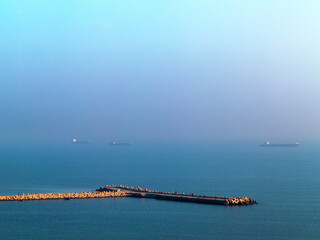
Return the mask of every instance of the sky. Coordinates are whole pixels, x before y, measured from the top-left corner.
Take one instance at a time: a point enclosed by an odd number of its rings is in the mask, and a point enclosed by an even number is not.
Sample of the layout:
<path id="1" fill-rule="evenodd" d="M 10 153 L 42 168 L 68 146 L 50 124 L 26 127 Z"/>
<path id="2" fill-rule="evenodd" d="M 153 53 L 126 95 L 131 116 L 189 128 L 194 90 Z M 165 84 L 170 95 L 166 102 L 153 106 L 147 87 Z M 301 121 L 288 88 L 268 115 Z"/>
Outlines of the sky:
<path id="1" fill-rule="evenodd" d="M 0 141 L 23 141 L 29 139 L 46 140 L 50 139 L 69 140 L 74 137 L 85 139 L 134 141 L 138 140 L 231 140 L 256 140 L 297 141 L 320 140 L 320 14 L 320 2 L 316 0 L 297 1 L 293 0 L 242 0 L 207 0 L 163 0 L 159 1 L 141 0 L 132 1 L 106 0 L 75 1 L 63 0 L 50 1 L 30 0 L 1 0 L 0 8 Z"/>

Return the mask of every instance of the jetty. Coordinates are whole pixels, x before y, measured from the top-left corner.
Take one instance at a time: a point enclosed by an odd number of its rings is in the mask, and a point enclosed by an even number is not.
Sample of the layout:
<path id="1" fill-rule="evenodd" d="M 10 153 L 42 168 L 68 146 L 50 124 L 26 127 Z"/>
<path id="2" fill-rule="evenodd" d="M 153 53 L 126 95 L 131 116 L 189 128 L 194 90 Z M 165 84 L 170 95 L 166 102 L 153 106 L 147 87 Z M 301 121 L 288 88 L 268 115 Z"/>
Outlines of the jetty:
<path id="1" fill-rule="evenodd" d="M 255 200 L 245 197 L 224 197 L 201 195 L 187 194 L 183 193 L 171 192 L 163 192 L 145 189 L 132 187 L 122 186 L 108 185 L 95 190 L 101 192 L 116 192 L 120 191 L 125 193 L 127 197 L 142 198 L 150 198 L 158 200 L 177 201 L 182 202 L 201 203 L 206 204 L 223 205 L 227 206 L 232 205 L 247 205 L 258 204 Z"/>
<path id="2" fill-rule="evenodd" d="M 255 200 L 245 197 L 229 197 L 213 196 L 188 194 L 175 192 L 165 192 L 157 191 L 146 189 L 132 187 L 111 185 L 105 185 L 107 186 L 102 186 L 94 192 L 66 193 L 44 193 L 22 194 L 7 196 L 0 196 L 0 201 L 17 201 L 40 200 L 64 200 L 79 199 L 102 198 L 118 198 L 122 197 L 143 198 L 149 198 L 151 199 L 162 200 L 184 202 L 197 203 L 218 205 L 233 206 L 239 206 L 257 204 Z"/>

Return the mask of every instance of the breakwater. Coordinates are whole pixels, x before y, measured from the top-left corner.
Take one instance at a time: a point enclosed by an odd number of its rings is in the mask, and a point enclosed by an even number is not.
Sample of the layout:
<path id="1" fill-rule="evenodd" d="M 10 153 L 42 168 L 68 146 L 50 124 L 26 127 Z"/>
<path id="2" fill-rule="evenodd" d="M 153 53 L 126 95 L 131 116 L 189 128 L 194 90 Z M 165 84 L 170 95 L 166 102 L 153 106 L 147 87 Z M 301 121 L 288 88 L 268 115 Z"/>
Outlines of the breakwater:
<path id="1" fill-rule="evenodd" d="M 173 192 L 163 192 L 146 189 L 131 187 L 124 186 L 120 185 L 119 186 L 111 185 L 107 185 L 96 190 L 99 192 L 115 192 L 120 191 L 125 193 L 127 197 L 144 198 L 151 198 L 159 200 L 177 201 L 184 202 L 200 203 L 209 204 L 219 205 L 232 206 L 248 205 L 257 204 L 256 200 L 245 197 L 226 197 L 216 196 L 198 195 L 181 193 Z"/>
<path id="2" fill-rule="evenodd" d="M 199 203 L 230 206 L 252 205 L 258 203 L 254 200 L 246 197 L 226 197 L 216 196 L 198 195 L 173 192 L 163 192 L 146 189 L 130 187 L 119 185 L 120 186 L 110 185 L 105 185 L 107 186 L 101 187 L 94 192 L 66 193 L 44 193 L 22 194 L 7 196 L 0 196 L 0 201 L 17 201 L 40 200 L 57 200 L 62 199 L 66 200 L 77 199 L 102 198 L 114 198 L 123 197 L 144 198 L 148 198 L 160 200 L 175 201 L 184 202 Z"/>
<path id="3" fill-rule="evenodd" d="M 99 192 L 95 191 L 97 192 L 91 192 L 69 193 L 45 193 L 41 194 L 37 193 L 29 194 L 23 194 L 7 196 L 0 196 L 0 201 L 18 201 L 39 200 L 56 200 L 63 199 L 67 200 L 74 199 L 78 199 L 99 198 L 110 198 L 121 197 L 125 197 L 126 195 L 125 193 L 120 191 L 108 192 Z"/>

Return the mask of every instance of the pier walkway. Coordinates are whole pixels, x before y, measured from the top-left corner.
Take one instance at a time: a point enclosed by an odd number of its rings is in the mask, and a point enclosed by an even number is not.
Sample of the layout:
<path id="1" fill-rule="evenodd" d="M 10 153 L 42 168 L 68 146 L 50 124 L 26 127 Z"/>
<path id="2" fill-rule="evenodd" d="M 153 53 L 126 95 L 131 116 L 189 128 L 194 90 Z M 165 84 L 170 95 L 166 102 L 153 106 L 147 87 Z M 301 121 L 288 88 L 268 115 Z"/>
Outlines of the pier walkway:
<path id="1" fill-rule="evenodd" d="M 229 205 L 249 205 L 258 203 L 254 200 L 246 197 L 222 197 L 212 196 L 200 195 L 186 194 L 182 193 L 182 194 L 176 192 L 172 193 L 168 192 L 162 192 L 150 190 L 146 189 L 122 186 L 108 185 L 104 187 L 100 187 L 97 191 L 102 192 L 115 192 L 120 191 L 126 194 L 127 197 L 144 198 L 151 198 L 159 200 L 178 201 L 183 202 L 202 203 L 207 204 L 224 205 L 228 206 Z"/>

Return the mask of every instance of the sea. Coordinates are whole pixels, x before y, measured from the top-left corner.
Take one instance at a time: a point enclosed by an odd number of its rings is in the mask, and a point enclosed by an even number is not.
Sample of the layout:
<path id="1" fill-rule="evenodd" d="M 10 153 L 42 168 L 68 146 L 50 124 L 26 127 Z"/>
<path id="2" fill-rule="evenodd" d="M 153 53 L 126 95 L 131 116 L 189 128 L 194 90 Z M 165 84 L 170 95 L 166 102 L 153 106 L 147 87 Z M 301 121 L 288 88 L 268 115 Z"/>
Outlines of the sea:
<path id="1" fill-rule="evenodd" d="M 306 239 L 315 240 L 320 238 L 320 143 L 306 142 L 297 147 L 262 148 L 259 142 L 192 142 L 170 141 L 136 142 L 131 146 L 110 146 L 108 142 L 92 141 L 88 144 L 76 144 L 66 141 L 55 143 L 27 143 L 5 144 L 0 147 L 0 195 L 10 195 L 27 193 L 71 192 L 92 191 L 104 185 L 122 185 L 146 188 L 153 190 L 221 196 L 246 196 L 257 200 L 258 204 L 250 206 L 224 206 L 129 198 L 32 201 L 16 202 L 0 202 L 0 240 L 87 239 L 99 240 L 110 239 L 215 239 L 271 240 L 276 239 L 297 240 Z"/>

